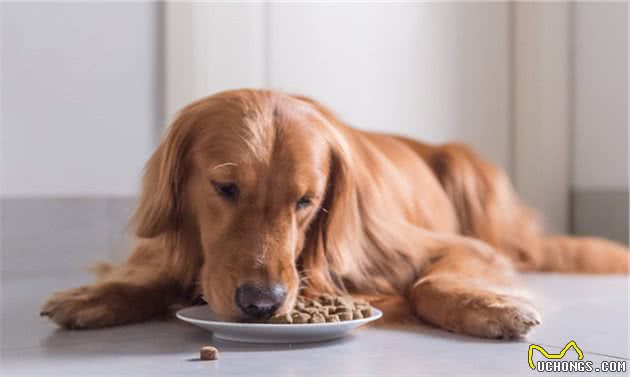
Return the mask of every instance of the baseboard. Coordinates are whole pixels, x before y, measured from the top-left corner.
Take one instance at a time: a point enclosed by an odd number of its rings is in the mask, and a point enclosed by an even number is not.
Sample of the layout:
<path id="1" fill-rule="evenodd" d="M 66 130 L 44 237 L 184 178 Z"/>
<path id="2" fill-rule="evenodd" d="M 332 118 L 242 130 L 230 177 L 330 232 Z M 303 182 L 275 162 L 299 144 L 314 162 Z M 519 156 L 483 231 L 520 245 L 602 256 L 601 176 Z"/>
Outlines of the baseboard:
<path id="1" fill-rule="evenodd" d="M 573 233 L 580 235 L 590 235 L 603 237 L 623 243 L 627 245 L 629 241 L 629 194 L 628 190 L 575 190 L 571 196 L 571 202 L 572 214 L 571 219 L 572 225 L 571 229 Z"/>
<path id="2" fill-rule="evenodd" d="M 96 262 L 104 260 L 119 261 L 128 256 L 130 240 L 127 229 L 127 223 L 135 205 L 135 197 L 116 197 L 42 198 L 26 197 L 28 198 L 0 198 L 1 210 L 0 235 L 0 271 L 3 276 L 21 276 L 34 274 L 57 273 L 85 269 Z M 604 237 L 627 244 L 629 223 L 628 209 L 629 202 L 628 191 L 575 191 L 572 196 L 572 216 L 573 232 L 577 234 L 599 236 Z"/>

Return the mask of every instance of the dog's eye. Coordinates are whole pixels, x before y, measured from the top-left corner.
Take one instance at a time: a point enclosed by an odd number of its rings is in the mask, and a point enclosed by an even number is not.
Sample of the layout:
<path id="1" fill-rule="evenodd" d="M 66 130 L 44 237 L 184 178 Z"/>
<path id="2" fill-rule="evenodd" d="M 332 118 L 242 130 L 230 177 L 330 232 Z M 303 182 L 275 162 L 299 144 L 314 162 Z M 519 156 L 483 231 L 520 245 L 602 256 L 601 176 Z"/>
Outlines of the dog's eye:
<path id="1" fill-rule="evenodd" d="M 308 207 L 312 204 L 312 200 L 311 198 L 307 196 L 302 196 L 296 203 L 296 210 L 299 210 Z"/>
<path id="2" fill-rule="evenodd" d="M 239 189 L 237 185 L 233 183 L 221 183 L 213 181 L 212 180 L 212 184 L 217 193 L 226 199 L 233 200 L 237 200 L 239 193 Z"/>

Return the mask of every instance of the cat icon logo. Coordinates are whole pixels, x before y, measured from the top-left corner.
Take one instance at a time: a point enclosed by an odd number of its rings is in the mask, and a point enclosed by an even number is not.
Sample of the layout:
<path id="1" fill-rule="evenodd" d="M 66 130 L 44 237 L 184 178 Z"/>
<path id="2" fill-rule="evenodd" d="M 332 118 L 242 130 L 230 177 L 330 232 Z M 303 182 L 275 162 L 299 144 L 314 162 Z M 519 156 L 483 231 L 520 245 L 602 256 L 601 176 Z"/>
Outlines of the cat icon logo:
<path id="1" fill-rule="evenodd" d="M 545 349 L 540 346 L 535 344 L 530 344 L 528 352 L 528 360 L 530 368 L 534 370 L 537 368 L 533 361 L 533 351 L 537 350 L 547 359 L 551 360 L 555 360 L 562 359 L 570 348 L 573 348 L 576 352 L 578 356 L 578 360 L 583 360 L 584 356 L 582 351 L 573 339 L 565 345 L 565 346 L 559 353 L 555 354 L 548 353 Z"/>

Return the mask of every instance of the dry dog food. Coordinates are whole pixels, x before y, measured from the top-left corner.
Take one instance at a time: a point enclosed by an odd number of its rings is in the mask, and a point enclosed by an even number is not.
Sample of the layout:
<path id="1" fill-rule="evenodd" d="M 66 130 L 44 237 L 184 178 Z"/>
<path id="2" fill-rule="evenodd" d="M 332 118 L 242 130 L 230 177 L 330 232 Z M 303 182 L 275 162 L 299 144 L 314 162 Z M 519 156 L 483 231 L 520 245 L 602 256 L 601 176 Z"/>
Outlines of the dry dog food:
<path id="1" fill-rule="evenodd" d="M 283 324 L 300 324 L 313 323 L 336 322 L 366 318 L 372 315 L 370 305 L 365 300 L 359 299 L 354 299 L 349 296 L 336 297 L 328 294 L 324 294 L 314 299 L 302 297 L 298 297 L 297 302 L 293 310 L 288 313 L 276 315 L 269 320 L 270 323 Z"/>
<path id="2" fill-rule="evenodd" d="M 218 349 L 212 346 L 202 346 L 200 350 L 200 359 L 203 360 L 217 360 L 219 355 L 219 353 Z"/>

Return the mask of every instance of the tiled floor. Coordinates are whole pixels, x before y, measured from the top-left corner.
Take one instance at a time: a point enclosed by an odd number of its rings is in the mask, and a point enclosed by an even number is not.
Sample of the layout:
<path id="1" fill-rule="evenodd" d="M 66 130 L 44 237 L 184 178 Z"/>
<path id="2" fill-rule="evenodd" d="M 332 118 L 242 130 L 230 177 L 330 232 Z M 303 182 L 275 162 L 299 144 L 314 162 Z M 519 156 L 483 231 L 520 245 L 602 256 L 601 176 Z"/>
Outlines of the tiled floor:
<path id="1" fill-rule="evenodd" d="M 158 322 L 94 331 L 62 331 L 38 315 L 41 303 L 51 292 L 89 282 L 92 277 L 76 271 L 101 259 L 120 259 L 126 254 L 124 225 L 133 206 L 133 198 L 97 198 L 2 200 L 2 224 L 0 237 L 2 284 L 1 291 L 0 376 L 191 376 L 426 376 L 442 375 L 511 376 L 545 375 L 528 368 L 527 353 L 530 342 L 536 343 L 555 353 L 572 339 L 586 352 L 584 358 L 598 365 L 601 360 L 626 360 L 630 359 L 628 326 L 629 282 L 628 277 L 585 277 L 550 275 L 529 275 L 525 278 L 543 315 L 543 325 L 533 331 L 527 340 L 509 342 L 485 340 L 459 336 L 425 326 L 363 329 L 343 340 L 309 345 L 257 345 L 222 342 L 200 329 L 178 322 Z M 200 363 L 196 358 L 199 346 L 213 343 L 222 350 L 220 361 Z M 575 360 L 576 354 L 571 352 L 566 357 Z"/>
<path id="2" fill-rule="evenodd" d="M 170 322 L 156 322 L 95 331 L 63 331 L 38 316 L 38 307 L 49 292 L 87 282 L 91 278 L 85 274 L 65 274 L 43 277 L 9 278 L 2 281 L 1 355 L 3 376 L 215 376 L 426 376 L 443 375 L 472 376 L 524 376 L 545 374 L 530 370 L 527 363 L 528 346 L 531 341 L 544 347 L 550 352 L 557 352 L 570 340 L 575 340 L 584 352 L 584 359 L 593 361 L 596 367 L 602 360 L 626 360 L 630 357 L 628 341 L 628 279 L 624 277 L 582 277 L 551 275 L 529 275 L 525 279 L 534 292 L 545 322 L 525 340 L 509 342 L 477 339 L 459 336 L 424 326 L 393 328 L 370 328 L 359 330 L 344 340 L 304 345 L 260 345 L 231 343 L 213 339 L 210 333 L 182 323 Z M 213 343 L 222 351 L 220 361 L 201 362 L 196 359 L 199 346 Z M 569 352 L 565 358 L 575 360 L 576 354 Z"/>

